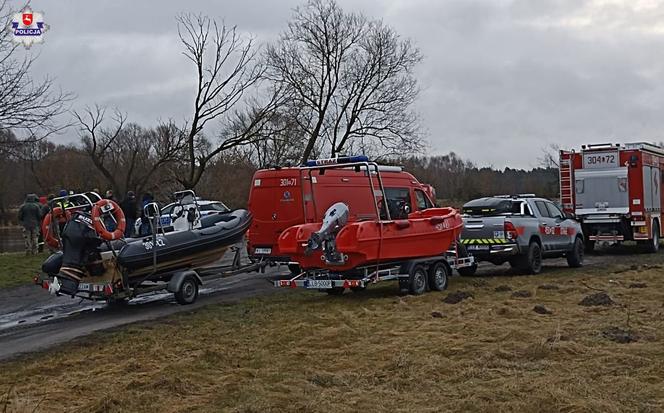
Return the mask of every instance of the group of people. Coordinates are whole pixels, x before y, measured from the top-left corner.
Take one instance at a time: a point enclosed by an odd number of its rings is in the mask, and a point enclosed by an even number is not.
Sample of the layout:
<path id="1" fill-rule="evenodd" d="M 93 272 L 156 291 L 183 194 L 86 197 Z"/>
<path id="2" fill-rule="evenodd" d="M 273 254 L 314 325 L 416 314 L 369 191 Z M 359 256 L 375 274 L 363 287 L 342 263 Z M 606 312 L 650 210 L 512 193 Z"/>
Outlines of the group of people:
<path id="1" fill-rule="evenodd" d="M 58 207 L 64 210 L 74 206 L 68 198 L 74 193 L 63 189 L 58 194 L 57 202 L 55 194 L 49 194 L 45 204 L 40 203 L 39 197 L 33 193 L 27 195 L 25 201 L 20 207 L 18 213 L 18 221 L 22 229 L 25 245 L 25 255 L 34 255 L 40 251 L 41 223 L 45 216 L 54 208 Z M 112 200 L 118 204 L 122 210 L 126 219 L 125 237 L 142 236 L 150 233 L 149 224 L 143 213 L 143 207 L 154 200 L 153 196 L 149 193 L 143 194 L 140 210 L 136 194 L 132 191 L 128 191 L 124 199 L 118 202 L 114 196 L 113 191 L 109 189 L 105 194 L 104 198 Z M 104 223 L 107 229 L 112 232 L 115 228 L 116 222 L 109 216 Z M 138 219 L 142 220 L 137 235 L 135 228 Z M 94 189 L 93 192 L 100 194 L 99 189 Z"/>

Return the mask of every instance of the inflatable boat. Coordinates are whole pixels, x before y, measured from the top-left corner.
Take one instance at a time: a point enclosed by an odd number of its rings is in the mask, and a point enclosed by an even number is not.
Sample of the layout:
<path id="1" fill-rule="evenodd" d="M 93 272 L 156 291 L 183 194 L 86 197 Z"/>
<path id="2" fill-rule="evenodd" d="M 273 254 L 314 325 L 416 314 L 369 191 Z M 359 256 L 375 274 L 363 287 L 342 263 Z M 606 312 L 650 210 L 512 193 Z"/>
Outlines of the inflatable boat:
<path id="1" fill-rule="evenodd" d="M 362 267 L 393 262 L 400 262 L 416 258 L 443 255 L 458 238 L 463 228 L 463 222 L 460 213 L 452 208 L 432 208 L 408 214 L 408 219 L 394 220 L 370 220 L 355 222 L 348 222 L 349 211 L 345 204 L 337 203 L 328 209 L 322 223 L 310 223 L 290 227 L 281 234 L 278 240 L 280 250 L 286 253 L 299 263 L 302 270 L 315 269 L 325 269 L 340 272 Z"/>
<path id="2" fill-rule="evenodd" d="M 49 257 L 42 265 L 42 271 L 50 276 L 57 276 L 59 285 L 58 293 L 73 295 L 78 292 L 79 283 L 107 281 L 112 285 L 118 283 L 133 286 L 147 280 L 166 280 L 174 271 L 199 268 L 219 260 L 230 246 L 241 241 L 251 222 L 251 214 L 246 210 L 239 210 L 211 215 L 202 218 L 200 227 L 195 229 L 158 234 L 141 238 L 132 238 L 103 242 L 94 229 L 91 218 L 85 213 L 75 213 L 61 234 L 63 249 Z"/>

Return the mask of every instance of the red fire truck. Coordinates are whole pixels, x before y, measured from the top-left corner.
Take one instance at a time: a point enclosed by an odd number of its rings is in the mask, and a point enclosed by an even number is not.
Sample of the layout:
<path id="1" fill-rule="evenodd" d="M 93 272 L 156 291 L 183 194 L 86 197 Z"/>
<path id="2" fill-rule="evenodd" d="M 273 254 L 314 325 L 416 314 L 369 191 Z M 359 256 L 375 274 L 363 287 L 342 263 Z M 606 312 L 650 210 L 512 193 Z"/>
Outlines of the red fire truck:
<path id="1" fill-rule="evenodd" d="M 639 142 L 623 144 L 596 144 L 582 145 L 581 152 L 560 150 L 560 188 L 561 202 L 565 212 L 575 214 L 583 227 L 583 231 L 586 236 L 586 250 L 592 250 L 598 240 L 614 243 L 631 240 L 636 241 L 650 252 L 656 252 L 659 248 L 659 243 L 662 229 L 661 212 L 663 201 L 661 186 L 664 167 L 664 148 L 652 144 Z"/>

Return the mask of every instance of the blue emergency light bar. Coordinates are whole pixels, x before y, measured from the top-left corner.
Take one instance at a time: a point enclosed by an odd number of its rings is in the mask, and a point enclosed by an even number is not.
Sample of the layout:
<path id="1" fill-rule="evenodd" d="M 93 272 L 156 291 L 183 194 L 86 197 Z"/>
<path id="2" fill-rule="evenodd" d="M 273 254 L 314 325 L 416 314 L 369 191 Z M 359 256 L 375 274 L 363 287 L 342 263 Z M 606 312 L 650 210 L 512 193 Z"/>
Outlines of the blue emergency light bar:
<path id="1" fill-rule="evenodd" d="M 363 155 L 356 156 L 348 156 L 332 158 L 321 159 L 315 160 L 308 160 L 305 164 L 305 166 L 310 167 L 330 165 L 349 163 L 364 162 L 368 162 L 369 160 L 367 156 Z"/>

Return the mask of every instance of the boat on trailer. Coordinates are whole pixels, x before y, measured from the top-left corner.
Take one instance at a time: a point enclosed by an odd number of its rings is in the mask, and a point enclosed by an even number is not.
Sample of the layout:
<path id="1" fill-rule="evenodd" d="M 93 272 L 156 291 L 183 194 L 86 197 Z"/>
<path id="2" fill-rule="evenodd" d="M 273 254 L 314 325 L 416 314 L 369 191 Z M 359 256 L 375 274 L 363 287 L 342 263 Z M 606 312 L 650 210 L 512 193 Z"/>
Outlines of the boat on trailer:
<path id="1" fill-rule="evenodd" d="M 455 247 L 463 228 L 463 221 L 459 212 L 453 208 L 431 208 L 411 213 L 407 210 L 403 211 L 408 219 L 391 220 L 389 208 L 384 208 L 384 191 L 378 165 L 363 157 L 348 157 L 343 159 L 311 161 L 311 169 L 347 168 L 352 167 L 364 169 L 368 178 L 367 192 L 374 198 L 375 218 L 349 222 L 350 213 L 347 205 L 341 201 L 333 205 L 327 211 L 321 223 L 307 223 L 288 228 L 278 237 L 279 248 L 297 261 L 303 271 L 293 278 L 274 281 L 276 287 L 300 287 L 325 290 L 331 294 L 343 293 L 345 288 L 362 289 L 369 283 L 398 278 L 401 288 L 419 295 L 428 289 L 437 290 L 445 289 L 451 269 L 473 265 L 473 257 L 459 257 Z"/>
<path id="2" fill-rule="evenodd" d="M 247 210 L 241 209 L 209 215 L 201 218 L 197 211 L 191 211 L 191 229 L 167 232 L 160 230 L 160 212 L 157 203 L 148 204 L 144 211 L 150 221 L 151 235 L 138 238 L 122 238 L 124 218 L 122 211 L 114 201 L 100 199 L 96 202 L 80 203 L 65 215 L 68 219 L 61 233 L 56 230 L 51 233 L 59 236 L 57 243 L 63 249 L 51 255 L 42 265 L 43 274 L 35 278 L 35 282 L 55 294 L 75 296 L 96 300 L 124 300 L 142 293 L 166 289 L 174 293 L 177 301 L 183 305 L 195 302 L 202 281 L 201 274 L 210 274 L 222 276 L 234 275 L 244 271 L 262 270 L 266 265 L 258 262 L 240 266 L 240 249 L 235 246 L 241 242 L 251 222 L 251 215 Z M 214 266 L 230 248 L 234 250 L 235 256 L 230 266 Z M 113 231 L 107 230 L 111 221 L 115 222 Z M 50 222 L 59 222 L 54 218 Z"/>

